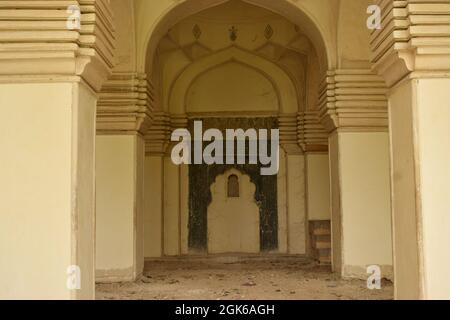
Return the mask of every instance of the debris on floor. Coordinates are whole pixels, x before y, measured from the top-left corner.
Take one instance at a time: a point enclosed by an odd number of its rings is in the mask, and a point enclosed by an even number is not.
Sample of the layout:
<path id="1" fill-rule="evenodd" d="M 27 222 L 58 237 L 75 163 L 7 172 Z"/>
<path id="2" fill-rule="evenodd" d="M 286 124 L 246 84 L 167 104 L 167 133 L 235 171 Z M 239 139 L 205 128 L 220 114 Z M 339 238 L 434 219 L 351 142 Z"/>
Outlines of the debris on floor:
<path id="1" fill-rule="evenodd" d="M 329 267 L 319 266 L 315 263 L 304 259 L 274 259 L 240 260 L 234 262 L 213 260 L 209 261 L 201 260 L 176 260 L 147 262 L 144 274 L 138 281 L 130 283 L 98 284 L 96 289 L 97 299 L 102 300 L 108 299 L 163 300 L 260 300 L 264 299 L 285 300 L 386 300 L 393 299 L 393 284 L 388 281 L 383 281 L 382 290 L 368 290 L 364 280 L 344 280 L 331 273 Z"/>

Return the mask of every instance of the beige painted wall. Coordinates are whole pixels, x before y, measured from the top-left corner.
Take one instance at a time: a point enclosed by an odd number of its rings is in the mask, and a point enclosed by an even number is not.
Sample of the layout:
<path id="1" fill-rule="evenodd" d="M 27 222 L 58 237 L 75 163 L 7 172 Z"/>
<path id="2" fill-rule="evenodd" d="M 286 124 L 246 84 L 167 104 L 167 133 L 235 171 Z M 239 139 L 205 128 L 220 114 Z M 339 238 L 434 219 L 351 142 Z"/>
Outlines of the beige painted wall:
<path id="1" fill-rule="evenodd" d="M 392 277 L 392 250 L 389 163 L 389 141 L 387 132 L 344 132 L 338 134 L 339 158 L 339 169 L 342 227 L 342 241 L 343 275 L 367 278 L 366 265 L 378 265 L 382 267 L 383 276 Z"/>
<path id="2" fill-rule="evenodd" d="M 83 84 L 61 83 L 34 84 L 0 84 L 0 118 L 5 120 L 0 127 L 0 143 L 2 147 L 0 174 L 2 200 L 0 202 L 1 221 L 0 226 L 0 271 L 2 275 L 0 287 L 0 299 L 50 299 L 93 298 L 93 258 L 92 254 L 93 202 L 92 157 L 89 157 L 94 141 L 93 129 L 95 104 L 95 98 Z M 71 265 L 79 265 L 81 269 L 81 290 L 76 292 L 67 290 L 67 268 Z"/>
<path id="3" fill-rule="evenodd" d="M 97 271 L 96 278 L 100 281 L 116 281 L 131 280 L 135 278 L 142 272 L 143 262 L 143 230 L 143 226 L 141 214 L 142 208 L 139 186 L 143 186 L 140 176 L 143 174 L 142 165 L 138 163 L 143 162 L 143 145 L 142 138 L 134 135 L 108 135 L 106 136 L 97 136 L 96 144 L 96 193 L 97 197 L 96 208 L 96 267 Z"/>
<path id="4" fill-rule="evenodd" d="M 308 220 L 330 220 L 331 216 L 330 189 L 329 162 L 329 158 L 328 154 L 306 154 L 307 196 L 307 202 Z"/>

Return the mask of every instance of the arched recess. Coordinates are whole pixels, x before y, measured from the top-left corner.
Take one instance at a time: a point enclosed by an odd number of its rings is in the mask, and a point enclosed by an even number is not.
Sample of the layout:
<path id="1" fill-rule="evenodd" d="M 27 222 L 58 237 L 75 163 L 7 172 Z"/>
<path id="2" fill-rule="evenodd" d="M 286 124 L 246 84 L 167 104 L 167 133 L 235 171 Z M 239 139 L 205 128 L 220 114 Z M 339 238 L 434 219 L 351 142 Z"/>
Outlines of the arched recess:
<path id="1" fill-rule="evenodd" d="M 255 198 L 257 186 L 251 180 L 250 176 L 238 170 L 233 168 L 220 175 L 216 176 L 210 188 L 211 198 L 207 211 L 207 251 L 209 254 L 244 253 L 260 253 L 261 238 L 260 229 L 260 209 Z M 241 192 L 236 196 L 230 198 L 226 186 L 233 177 L 240 188 Z"/>
<path id="2" fill-rule="evenodd" d="M 267 9 L 280 15 L 286 18 L 300 27 L 305 34 L 311 41 L 319 57 L 321 73 L 330 68 L 336 66 L 336 46 L 335 23 L 334 12 L 338 9 L 337 4 L 331 3 L 327 6 L 320 5 L 316 0 L 306 0 L 293 2 L 286 0 L 241 0 L 247 3 Z M 148 0 L 136 0 L 135 5 L 137 15 L 137 27 L 138 33 L 144 36 L 138 39 L 137 50 L 138 71 L 151 73 L 156 49 L 160 41 L 170 28 L 187 17 L 207 9 L 233 0 L 190 0 L 178 1 L 171 4 L 161 3 L 160 12 L 151 12 L 152 18 L 148 17 L 150 9 L 150 4 Z M 152 6 L 153 11 L 156 9 Z"/>
<path id="3" fill-rule="evenodd" d="M 296 92 L 296 88 L 289 76 L 279 67 L 275 64 L 257 55 L 250 53 L 235 46 L 226 49 L 200 59 L 191 64 L 183 71 L 175 82 L 170 92 L 169 111 L 173 114 L 182 114 L 186 113 L 185 106 L 186 95 L 191 85 L 198 77 L 212 69 L 225 63 L 232 61 L 236 61 L 257 70 L 265 76 L 273 85 L 278 94 L 280 110 L 280 113 L 290 114 L 298 112 L 298 101 Z"/>

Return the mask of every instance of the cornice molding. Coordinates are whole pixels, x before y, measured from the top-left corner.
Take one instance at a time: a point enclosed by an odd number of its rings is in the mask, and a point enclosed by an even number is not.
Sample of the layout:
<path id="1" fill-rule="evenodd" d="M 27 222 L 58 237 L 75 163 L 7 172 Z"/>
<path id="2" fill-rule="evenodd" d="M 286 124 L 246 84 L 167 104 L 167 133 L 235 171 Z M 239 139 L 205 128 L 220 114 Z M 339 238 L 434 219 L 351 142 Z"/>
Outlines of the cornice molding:
<path id="1" fill-rule="evenodd" d="M 8 0 L 10 1 L 0 1 L 0 76 L 10 76 L 37 77 L 51 79 L 56 75 L 61 76 L 78 76 L 83 78 L 97 93 L 109 75 L 114 64 L 114 54 L 115 44 L 114 27 L 109 0 L 81 0 L 59 1 L 48 0 L 34 1 Z M 70 5 L 79 6 L 81 14 L 81 30 L 71 30 L 67 28 L 67 22 L 70 16 L 67 10 Z"/>
<path id="2" fill-rule="evenodd" d="M 309 111 L 303 112 L 298 114 L 297 118 L 298 128 L 298 141 L 303 150 L 307 152 L 328 151 L 328 134 L 324 127 L 320 121 L 319 117 L 319 113 L 316 109 L 315 111 Z"/>
<path id="3" fill-rule="evenodd" d="M 280 137 L 280 144 L 283 149 L 289 154 L 302 154 L 304 150 L 300 147 L 298 139 L 298 131 L 297 114 L 278 114 L 278 122 Z"/>
<path id="4" fill-rule="evenodd" d="M 387 92 L 387 87 L 382 77 L 375 74 L 370 70 L 360 69 L 341 69 L 333 71 L 328 71 L 321 83 L 319 90 L 319 118 L 326 131 L 331 132 L 339 128 L 346 128 L 347 131 L 354 130 L 358 131 L 362 128 L 374 130 L 384 130 L 388 127 Z"/>
<path id="5" fill-rule="evenodd" d="M 168 150 L 170 150 L 169 146 L 171 145 L 171 135 L 174 130 L 181 128 L 187 128 L 188 124 L 188 117 L 184 114 L 171 116 L 167 113 L 163 111 L 155 111 L 152 124 L 146 133 L 145 138 L 145 149 L 147 155 L 155 155 L 162 156 L 166 154 Z"/>
<path id="6" fill-rule="evenodd" d="M 448 76 L 450 69 L 450 5 L 449 1 L 429 0 L 379 0 L 378 3 L 382 11 L 382 28 L 372 32 L 370 42 L 372 54 L 371 60 L 375 71 L 384 77 L 388 86 L 391 87 L 412 72 L 417 72 L 426 77 L 433 77 L 435 72 L 441 76 Z"/>
<path id="7" fill-rule="evenodd" d="M 145 134 L 151 125 L 153 116 L 153 110 L 155 106 L 155 99 L 154 88 L 147 79 L 145 74 L 131 73 L 114 73 L 104 84 L 100 93 L 97 105 L 97 130 L 98 134 L 115 132 L 116 133 L 133 132 Z"/>

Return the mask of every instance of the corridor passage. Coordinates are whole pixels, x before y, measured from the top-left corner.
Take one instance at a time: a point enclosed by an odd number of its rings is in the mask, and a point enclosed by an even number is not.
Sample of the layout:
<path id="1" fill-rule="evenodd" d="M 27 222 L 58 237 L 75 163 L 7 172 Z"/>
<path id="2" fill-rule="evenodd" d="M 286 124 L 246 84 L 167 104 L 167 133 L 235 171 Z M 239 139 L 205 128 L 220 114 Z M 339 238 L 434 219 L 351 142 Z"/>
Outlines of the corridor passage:
<path id="1" fill-rule="evenodd" d="M 382 290 L 368 290 L 365 281 L 359 280 L 343 280 L 332 274 L 327 266 L 319 266 L 314 262 L 302 257 L 248 257 L 223 256 L 212 258 L 191 258 L 187 261 L 182 258 L 160 261 L 147 261 L 144 276 L 136 282 L 130 283 L 98 284 L 96 298 L 100 300 L 119 299 L 169 300 L 174 299 L 201 300 L 205 299 L 222 300 L 237 300 L 284 299 L 301 300 L 308 299 L 319 300 L 323 299 L 340 300 L 386 300 L 393 299 L 393 287 L 391 282 L 382 280 Z"/>

